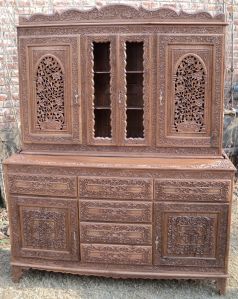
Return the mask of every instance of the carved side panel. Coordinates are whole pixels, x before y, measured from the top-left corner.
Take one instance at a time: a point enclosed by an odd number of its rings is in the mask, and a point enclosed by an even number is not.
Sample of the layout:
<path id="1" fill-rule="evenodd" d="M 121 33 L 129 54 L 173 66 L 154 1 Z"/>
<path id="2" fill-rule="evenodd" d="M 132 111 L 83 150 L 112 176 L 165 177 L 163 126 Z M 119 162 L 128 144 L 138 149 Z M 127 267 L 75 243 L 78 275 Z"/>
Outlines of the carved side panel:
<path id="1" fill-rule="evenodd" d="M 134 223 L 141 222 L 146 223 L 150 223 L 152 219 L 152 203 L 139 202 L 133 203 L 135 202 L 118 202 L 106 201 L 80 200 L 80 221 L 93 221 L 112 222 L 116 220 L 118 222 L 124 222 L 128 223 L 130 222 Z"/>
<path id="2" fill-rule="evenodd" d="M 220 147 L 221 116 L 222 106 L 223 58 L 222 54 L 223 40 L 223 35 L 211 36 L 212 35 L 196 36 L 161 35 L 158 39 L 158 46 L 159 50 L 158 61 L 159 74 L 158 81 L 158 98 L 157 123 L 158 127 L 157 140 L 157 146 L 164 147 L 201 147 L 201 154 L 204 147 Z"/>
<path id="3" fill-rule="evenodd" d="M 228 180 L 196 180 L 198 181 L 192 180 L 155 180 L 155 199 L 162 201 L 229 201 L 230 187 L 231 182 Z"/>
<path id="4" fill-rule="evenodd" d="M 73 260 L 77 261 L 79 259 L 78 218 L 78 207 L 77 200 L 67 199 L 67 200 L 47 198 L 22 197 L 12 196 L 10 199 L 10 208 L 12 217 L 11 221 L 13 234 L 12 237 L 12 252 L 15 257 L 20 257 L 37 258 L 59 260 Z"/>
<path id="5" fill-rule="evenodd" d="M 23 130 L 23 139 L 24 143 L 51 143 L 55 144 L 76 143 L 80 143 L 81 139 L 81 114 L 79 102 L 81 90 L 79 89 L 80 70 L 78 69 L 79 65 L 79 45 L 77 37 L 65 37 L 67 38 L 53 37 L 51 38 L 45 37 L 39 38 L 19 38 L 19 49 L 21 56 L 19 63 L 21 75 L 20 79 L 21 91 L 21 118 Z"/>
<path id="6" fill-rule="evenodd" d="M 173 112 L 171 126 L 171 131 L 175 134 L 182 134 L 182 135 L 198 133 L 202 133 L 207 130 L 205 120 L 205 110 L 207 87 L 206 80 L 207 82 L 207 71 L 204 63 L 199 56 L 192 53 L 191 54 L 187 54 L 178 61 L 173 73 L 173 96 L 171 99 L 172 110 Z"/>
<path id="7" fill-rule="evenodd" d="M 20 194 L 44 195 L 54 196 L 67 197 L 77 197 L 77 181 L 76 177 L 57 176 L 53 176 L 29 175 L 24 175 L 12 174 L 8 176 L 8 182 L 11 193 Z"/>
<path id="8" fill-rule="evenodd" d="M 82 262 L 93 263 L 113 264 L 138 265 L 152 265 L 152 250 L 150 246 L 118 245 L 100 245 L 96 244 L 92 245 L 86 244 L 81 244 L 81 258 Z"/>
<path id="9" fill-rule="evenodd" d="M 152 230 L 151 225 L 140 224 L 115 224 L 93 223 L 86 223 L 80 222 L 80 239 L 82 243 L 98 243 L 105 244 L 103 243 L 112 244 L 129 244 L 136 245 L 134 244 L 147 245 L 151 245 L 152 239 Z"/>
<path id="10" fill-rule="evenodd" d="M 67 129 L 65 119 L 66 115 L 65 114 L 65 72 L 63 67 L 56 57 L 52 55 L 44 55 L 40 60 L 37 65 L 35 76 L 35 88 L 34 92 L 35 96 L 33 100 L 35 101 L 36 111 L 36 119 L 33 120 L 34 124 L 35 130 L 40 130 L 44 132 L 48 131 L 53 132 Z"/>
<path id="11" fill-rule="evenodd" d="M 156 265 L 184 266 L 225 267 L 225 256 L 227 244 L 228 218 L 228 205 L 224 204 L 192 204 L 188 203 L 184 204 L 162 203 L 157 203 L 155 209 L 155 241 L 154 260 Z"/>
<path id="12" fill-rule="evenodd" d="M 102 177 L 100 178 L 88 177 L 86 178 L 79 178 L 79 196 L 82 198 L 96 198 L 101 199 L 99 198 L 105 199 L 109 198 L 110 199 L 129 199 L 138 200 L 142 199 L 149 200 L 153 198 L 153 183 L 151 179 L 134 179 L 108 178 Z"/>

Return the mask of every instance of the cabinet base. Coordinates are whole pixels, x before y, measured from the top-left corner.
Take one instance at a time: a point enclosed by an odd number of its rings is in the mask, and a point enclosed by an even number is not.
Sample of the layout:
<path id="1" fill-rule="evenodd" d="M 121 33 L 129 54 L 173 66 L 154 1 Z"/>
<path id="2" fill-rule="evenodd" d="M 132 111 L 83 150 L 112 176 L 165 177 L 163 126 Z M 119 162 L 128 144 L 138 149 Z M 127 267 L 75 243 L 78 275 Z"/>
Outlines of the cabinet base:
<path id="1" fill-rule="evenodd" d="M 94 276 L 98 276 L 117 279 L 136 279 L 140 278 L 147 279 L 168 279 L 186 280 L 190 279 L 197 280 L 197 279 L 204 280 L 204 279 L 209 280 L 216 281 L 217 289 L 220 295 L 226 295 L 227 279 L 228 275 L 224 274 L 217 273 L 186 273 L 180 272 L 176 273 L 162 272 L 155 272 L 157 273 L 150 272 L 136 271 L 138 272 L 130 271 L 118 271 L 90 269 L 81 268 L 77 269 L 67 269 L 69 268 L 60 269 L 57 267 L 46 267 L 34 266 L 34 265 L 26 267 L 27 266 L 22 266 L 12 265 L 12 280 L 14 283 L 18 283 L 22 277 L 25 271 L 31 269 L 42 270 L 52 272 L 58 272 L 72 274 L 77 275 Z"/>

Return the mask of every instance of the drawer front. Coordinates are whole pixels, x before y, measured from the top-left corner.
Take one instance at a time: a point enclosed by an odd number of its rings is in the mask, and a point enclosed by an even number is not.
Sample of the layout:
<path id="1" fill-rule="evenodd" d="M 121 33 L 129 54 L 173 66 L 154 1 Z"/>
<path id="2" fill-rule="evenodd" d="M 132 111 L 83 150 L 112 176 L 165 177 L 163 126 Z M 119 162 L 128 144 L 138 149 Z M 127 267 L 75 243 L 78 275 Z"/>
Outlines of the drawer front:
<path id="1" fill-rule="evenodd" d="M 119 244 L 138 244 L 151 245 L 152 241 L 152 230 L 151 225 L 133 224 L 115 224 L 93 223 L 80 223 L 80 239 L 82 243 L 96 243 Z"/>
<path id="2" fill-rule="evenodd" d="M 40 195 L 44 195 L 65 197 L 77 197 L 77 181 L 76 177 L 56 176 L 29 175 L 16 175 L 12 174 L 8 176 L 9 189 L 11 193 L 23 194 Z"/>
<path id="3" fill-rule="evenodd" d="M 192 201 L 229 201 L 230 185 L 230 180 L 197 180 L 199 181 L 191 180 L 155 180 L 155 199 L 161 201 L 187 201 L 185 200 Z"/>
<path id="4" fill-rule="evenodd" d="M 91 263 L 119 264 L 136 265 L 152 265 L 152 248 L 149 246 L 143 246 L 109 245 L 98 245 L 81 244 L 81 258 L 82 262 Z"/>
<path id="5" fill-rule="evenodd" d="M 106 198 L 115 199 L 133 199 L 138 200 L 142 199 L 145 200 L 149 200 L 153 198 L 153 185 L 152 180 L 148 179 L 132 179 L 110 178 L 101 177 L 103 178 L 96 178 L 88 177 L 86 178 L 79 178 L 79 194 L 80 198 L 97 198 L 102 199 Z"/>
<path id="6" fill-rule="evenodd" d="M 80 202 L 80 221 L 93 221 L 114 222 L 116 218 L 116 222 L 130 222 L 139 223 L 137 222 L 150 223 L 152 220 L 152 203 L 125 202 L 101 201 L 84 200 Z"/>

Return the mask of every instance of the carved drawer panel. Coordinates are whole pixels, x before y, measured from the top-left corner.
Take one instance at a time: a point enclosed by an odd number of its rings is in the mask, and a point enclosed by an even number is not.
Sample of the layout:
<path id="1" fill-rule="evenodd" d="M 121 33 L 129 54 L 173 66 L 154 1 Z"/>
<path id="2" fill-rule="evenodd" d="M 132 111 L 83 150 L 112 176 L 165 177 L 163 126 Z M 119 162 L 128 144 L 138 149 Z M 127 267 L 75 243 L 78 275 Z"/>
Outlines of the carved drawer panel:
<path id="1" fill-rule="evenodd" d="M 155 180 L 155 199 L 162 201 L 187 201 L 185 200 L 194 201 L 229 201 L 230 185 L 230 180 L 201 180 L 197 181 L 193 180 Z"/>
<path id="2" fill-rule="evenodd" d="M 77 181 L 76 177 L 54 176 L 29 175 L 16 175 L 12 174 L 8 176 L 9 188 L 12 193 L 25 194 L 39 195 L 43 195 L 71 197 L 77 197 Z"/>
<path id="3" fill-rule="evenodd" d="M 153 198 L 153 185 L 152 180 L 148 179 L 140 179 L 134 178 L 136 179 L 124 178 L 108 178 L 102 177 L 100 178 L 89 177 L 85 178 L 79 178 L 79 194 L 80 198 L 100 198 L 105 199 L 103 198 L 116 199 L 133 199 L 137 200 L 144 199 L 149 200 Z"/>
<path id="4" fill-rule="evenodd" d="M 117 264 L 140 265 L 152 265 L 152 248 L 149 246 L 141 246 L 119 245 L 100 245 L 96 244 L 92 245 L 88 244 L 81 244 L 81 258 L 82 262 L 93 263 Z"/>
<path id="5" fill-rule="evenodd" d="M 79 260 L 79 243 L 78 220 L 78 203 L 76 199 L 45 198 L 33 197 L 24 197 L 12 196 L 10 199 L 10 207 L 12 218 L 12 222 L 11 224 L 14 232 L 12 235 L 13 243 L 12 250 L 14 256 L 34 258 L 38 258 L 60 260 Z"/>
<path id="6" fill-rule="evenodd" d="M 159 265 L 182 266 L 225 267 L 225 255 L 227 246 L 228 216 L 229 204 L 212 204 L 188 203 L 184 204 L 180 203 L 157 203 L 155 206 L 155 245 L 154 256 L 155 264 Z"/>
<path id="7" fill-rule="evenodd" d="M 80 223 L 80 239 L 82 243 L 96 243 L 119 244 L 138 244 L 151 245 L 152 241 L 152 229 L 151 225 L 133 224 L 115 224 L 93 223 Z"/>
<path id="8" fill-rule="evenodd" d="M 147 223 L 152 221 L 152 203 L 140 202 L 123 202 L 103 201 L 82 200 L 80 203 L 80 221 L 99 221 L 108 222 L 106 221 L 112 222 L 116 220 L 118 222 L 140 222 Z"/>

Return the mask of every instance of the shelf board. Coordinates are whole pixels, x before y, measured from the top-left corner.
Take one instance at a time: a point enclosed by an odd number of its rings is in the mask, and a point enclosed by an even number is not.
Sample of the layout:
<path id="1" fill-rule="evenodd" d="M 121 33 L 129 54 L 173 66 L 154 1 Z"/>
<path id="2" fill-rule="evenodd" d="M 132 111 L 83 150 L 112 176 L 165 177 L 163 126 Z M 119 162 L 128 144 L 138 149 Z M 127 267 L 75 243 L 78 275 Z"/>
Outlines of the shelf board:
<path id="1" fill-rule="evenodd" d="M 112 107 L 104 106 L 95 106 L 94 109 L 99 110 L 110 110 L 111 108 Z"/>
<path id="2" fill-rule="evenodd" d="M 94 71 L 94 74 L 110 74 L 110 71 Z"/>
<path id="3" fill-rule="evenodd" d="M 128 107 L 125 109 L 130 110 L 142 110 L 145 108 L 141 107 Z"/>
<path id="4" fill-rule="evenodd" d="M 139 71 L 140 70 L 136 71 L 126 71 L 127 74 L 143 74 L 144 71 L 143 70 Z"/>

